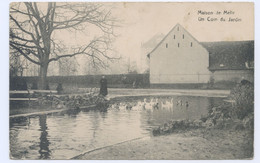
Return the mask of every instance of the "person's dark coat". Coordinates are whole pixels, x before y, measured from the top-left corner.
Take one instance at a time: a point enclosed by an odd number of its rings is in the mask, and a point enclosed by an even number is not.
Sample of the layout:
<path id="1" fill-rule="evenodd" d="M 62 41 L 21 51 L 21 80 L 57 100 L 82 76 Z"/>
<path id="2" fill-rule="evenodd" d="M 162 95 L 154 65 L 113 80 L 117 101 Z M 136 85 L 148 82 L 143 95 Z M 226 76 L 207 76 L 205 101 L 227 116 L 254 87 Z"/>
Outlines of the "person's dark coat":
<path id="1" fill-rule="evenodd" d="M 100 94 L 104 96 L 106 96 L 108 94 L 107 87 L 107 80 L 103 78 L 100 80 Z"/>

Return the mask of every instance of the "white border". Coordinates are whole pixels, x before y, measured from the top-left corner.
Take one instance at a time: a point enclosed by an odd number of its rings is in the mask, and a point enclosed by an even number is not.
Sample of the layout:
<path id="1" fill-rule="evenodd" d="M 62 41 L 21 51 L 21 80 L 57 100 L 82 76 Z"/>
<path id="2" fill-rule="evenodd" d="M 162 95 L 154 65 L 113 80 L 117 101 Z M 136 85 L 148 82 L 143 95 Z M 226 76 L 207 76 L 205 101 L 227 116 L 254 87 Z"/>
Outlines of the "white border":
<path id="1" fill-rule="evenodd" d="M 1 106 L 0 110 L 1 112 L 0 116 L 1 121 L 0 126 L 1 131 L 0 138 L 0 162 L 17 162 L 9 159 L 9 103 L 8 99 L 9 93 L 9 56 L 8 47 L 9 18 L 8 20 L 9 12 L 9 3 L 13 2 L 22 1 L 20 0 L 2 0 L 0 3 L 0 31 L 1 49 L 0 70 L 1 74 L 0 87 L 1 92 L 0 95 Z M 259 111 L 260 113 L 258 100 L 259 88 L 258 84 L 259 78 L 259 57 L 258 57 L 260 45 L 259 40 L 259 32 L 260 26 L 259 22 L 260 18 L 260 14 L 259 10 L 260 2 L 256 0 L 251 0 L 247 1 L 243 0 L 229 0 L 225 2 L 255 2 L 255 143 L 254 159 L 250 161 L 251 160 L 236 160 L 236 162 L 252 162 L 250 163 L 260 162 L 259 143 L 259 139 L 260 135 L 259 132 L 260 125 Z M 147 162 L 173 162 L 173 161 L 150 161 L 152 160 L 144 161 L 120 161 L 110 160 L 106 161 L 102 160 L 100 161 L 95 161 L 89 160 L 92 162 Z M 185 0 L 180 1 L 168 0 L 168 1 L 162 0 L 165 2 L 224 2 L 220 0 L 210 0 L 205 1 Z M 211 161 L 203 160 L 205 161 L 197 160 L 193 161 L 193 163 L 206 162 L 220 162 L 225 163 L 232 162 L 235 160 L 223 161 Z M 146 2 L 157 1 L 151 0 L 143 0 L 139 1 L 133 0 L 127 0 L 130 2 Z M 41 161 L 39 160 L 25 160 L 24 163 L 31 162 L 29 163 Z M 64 160 L 50 160 L 47 162 L 64 162 Z M 94 0 L 101 2 L 110 2 L 107 0 Z M 173 160 L 176 162 L 192 162 L 190 161 L 185 161 Z M 77 160 L 77 162 L 82 162 L 86 162 L 86 160 Z M 76 162 L 75 160 L 69 160 L 65 162 Z M 71 1 L 78 2 L 81 0 L 68 0 Z M 47 1 L 41 0 L 36 1 L 46 2 Z M 65 1 L 63 0 L 54 0 L 57 1 Z M 116 1 L 123 1 L 121 0 L 113 0 Z"/>

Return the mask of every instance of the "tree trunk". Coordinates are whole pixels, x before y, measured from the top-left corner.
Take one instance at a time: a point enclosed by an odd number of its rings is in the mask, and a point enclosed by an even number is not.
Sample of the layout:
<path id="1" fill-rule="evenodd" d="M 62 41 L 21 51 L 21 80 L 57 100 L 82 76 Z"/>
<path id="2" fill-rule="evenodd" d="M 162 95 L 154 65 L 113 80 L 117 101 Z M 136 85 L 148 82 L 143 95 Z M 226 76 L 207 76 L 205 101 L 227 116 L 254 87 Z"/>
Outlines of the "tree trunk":
<path id="1" fill-rule="evenodd" d="M 41 65 L 40 66 L 39 82 L 39 87 L 37 87 L 41 90 L 45 90 L 46 88 L 47 81 L 46 77 L 47 79 L 47 74 L 48 64 L 43 64 Z"/>

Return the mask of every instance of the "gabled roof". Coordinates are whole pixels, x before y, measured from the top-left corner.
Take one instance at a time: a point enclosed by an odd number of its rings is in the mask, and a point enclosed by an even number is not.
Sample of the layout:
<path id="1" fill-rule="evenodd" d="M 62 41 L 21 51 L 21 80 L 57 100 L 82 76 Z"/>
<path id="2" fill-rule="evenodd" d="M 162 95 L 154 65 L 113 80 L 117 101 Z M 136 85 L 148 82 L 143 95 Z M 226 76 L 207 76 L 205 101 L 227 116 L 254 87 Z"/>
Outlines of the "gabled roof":
<path id="1" fill-rule="evenodd" d="M 245 41 L 231 41 L 209 42 L 200 42 L 195 38 L 186 30 L 179 24 L 176 24 L 170 31 L 155 47 L 147 56 L 150 57 L 151 53 L 153 53 L 164 41 L 174 29 L 178 26 L 182 27 L 190 36 L 209 52 L 209 70 L 213 71 L 216 70 L 238 70 L 253 69 L 254 65 L 254 42 L 253 40 Z"/>
<path id="2" fill-rule="evenodd" d="M 209 70 L 231 70 L 237 69 L 235 70 L 241 69 L 241 70 L 245 69 L 249 69 L 246 65 L 246 61 L 250 64 L 254 61 L 254 41 L 250 40 L 251 41 L 232 41 L 212 42 L 204 42 L 200 43 L 209 51 Z M 248 66 L 252 66 L 253 68 L 253 64 Z"/>
<path id="3" fill-rule="evenodd" d="M 155 47 L 151 52 L 147 54 L 147 57 L 150 57 L 151 53 L 153 53 L 164 41 L 172 32 L 175 28 L 179 26 L 180 27 L 184 29 L 184 31 L 188 33 L 194 40 L 200 44 L 200 42 L 195 38 L 184 28 L 178 23 L 168 32 L 168 33 L 157 45 L 156 47 L 155 45 Z M 207 50 L 205 47 L 203 47 L 202 43 L 201 46 Z"/>

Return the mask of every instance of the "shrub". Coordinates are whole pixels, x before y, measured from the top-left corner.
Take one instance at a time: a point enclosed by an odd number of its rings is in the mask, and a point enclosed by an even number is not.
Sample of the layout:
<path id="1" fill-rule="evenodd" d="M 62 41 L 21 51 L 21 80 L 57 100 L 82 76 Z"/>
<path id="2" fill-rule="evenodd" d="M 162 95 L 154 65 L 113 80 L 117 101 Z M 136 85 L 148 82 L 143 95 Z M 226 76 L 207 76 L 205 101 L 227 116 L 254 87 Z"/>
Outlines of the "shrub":
<path id="1" fill-rule="evenodd" d="M 244 80 L 242 80 L 232 91 L 231 89 L 230 98 L 235 101 L 234 106 L 233 104 L 233 109 L 235 113 L 239 119 L 243 119 L 249 114 L 254 112 L 254 86 L 251 82 Z"/>

